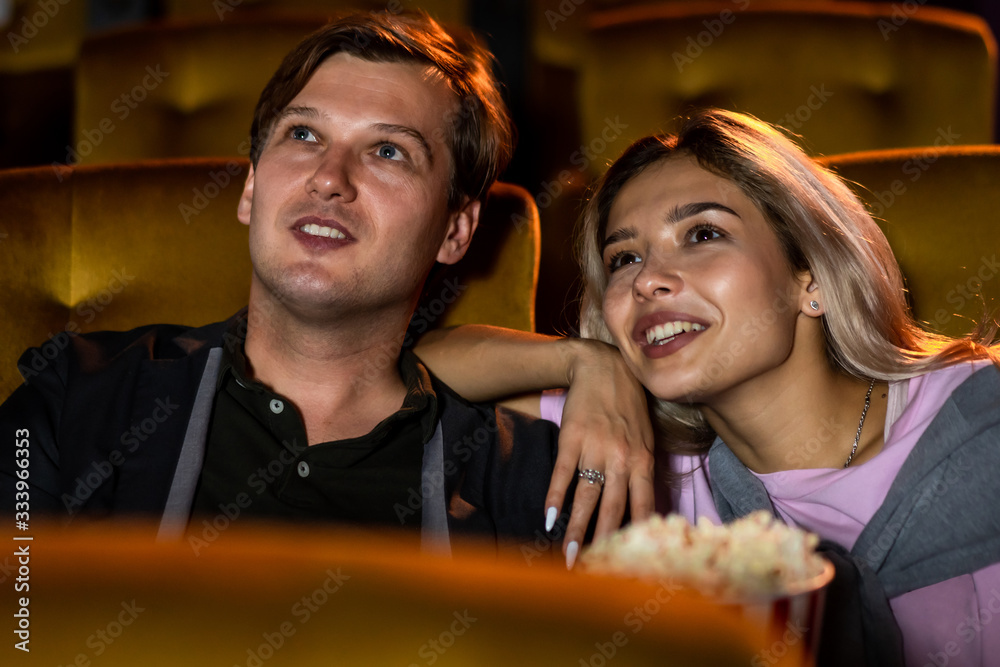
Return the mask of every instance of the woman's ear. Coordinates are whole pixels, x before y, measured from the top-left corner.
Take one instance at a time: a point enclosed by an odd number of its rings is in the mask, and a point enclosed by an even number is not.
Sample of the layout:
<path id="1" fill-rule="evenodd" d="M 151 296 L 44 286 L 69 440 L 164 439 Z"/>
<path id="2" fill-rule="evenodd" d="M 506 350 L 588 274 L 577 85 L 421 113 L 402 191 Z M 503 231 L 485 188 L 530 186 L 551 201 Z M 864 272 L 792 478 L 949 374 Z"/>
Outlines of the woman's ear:
<path id="1" fill-rule="evenodd" d="M 804 314 L 811 317 L 819 317 L 825 313 L 821 289 L 809 271 L 803 271 L 798 276 L 799 283 L 802 287 L 800 298 L 800 311 Z"/>

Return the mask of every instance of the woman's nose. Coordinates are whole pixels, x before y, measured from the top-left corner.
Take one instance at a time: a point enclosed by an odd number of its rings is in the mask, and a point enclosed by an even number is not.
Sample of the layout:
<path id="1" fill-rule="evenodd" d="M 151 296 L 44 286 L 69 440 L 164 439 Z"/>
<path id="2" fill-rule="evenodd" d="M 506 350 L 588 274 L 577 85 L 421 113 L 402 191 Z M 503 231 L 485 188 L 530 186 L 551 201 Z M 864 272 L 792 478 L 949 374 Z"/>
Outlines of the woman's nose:
<path id="1" fill-rule="evenodd" d="M 662 262 L 654 260 L 647 260 L 642 265 L 633 282 L 633 293 L 637 298 L 648 299 L 653 299 L 676 293 L 682 288 L 682 281 L 676 269 Z"/>

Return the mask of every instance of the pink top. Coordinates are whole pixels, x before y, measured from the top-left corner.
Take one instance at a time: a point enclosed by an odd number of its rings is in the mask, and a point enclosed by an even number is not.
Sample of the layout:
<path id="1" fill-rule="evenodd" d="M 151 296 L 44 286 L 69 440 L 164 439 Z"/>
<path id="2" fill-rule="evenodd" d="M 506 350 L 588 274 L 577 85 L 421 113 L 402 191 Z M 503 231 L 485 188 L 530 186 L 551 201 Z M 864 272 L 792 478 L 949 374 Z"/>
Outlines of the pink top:
<path id="1" fill-rule="evenodd" d="M 756 475 L 764 485 L 778 514 L 789 523 L 851 548 L 884 499 L 903 462 L 950 394 L 977 369 L 990 362 L 961 363 L 908 380 L 890 383 L 883 449 L 872 459 L 845 469 L 803 469 Z M 1000 666 L 1000 563 L 972 573 L 909 592 L 889 600 L 903 635 L 906 664 L 912 666 Z M 671 470 L 689 473 L 678 488 L 672 489 L 672 506 L 692 523 L 700 516 L 721 524 L 713 499 L 706 456 L 670 456 Z M 542 417 L 559 423 L 565 398 L 563 393 L 552 392 L 542 396 Z M 802 446 L 809 448 L 824 446 L 821 437 Z"/>

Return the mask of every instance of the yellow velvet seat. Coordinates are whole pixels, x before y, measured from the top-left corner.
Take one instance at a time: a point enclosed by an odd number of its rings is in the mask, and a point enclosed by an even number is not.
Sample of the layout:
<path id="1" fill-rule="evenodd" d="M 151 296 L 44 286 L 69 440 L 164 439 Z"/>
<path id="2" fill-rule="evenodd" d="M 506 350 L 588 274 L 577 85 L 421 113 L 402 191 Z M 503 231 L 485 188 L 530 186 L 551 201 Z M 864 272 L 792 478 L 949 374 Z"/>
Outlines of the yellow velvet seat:
<path id="1" fill-rule="evenodd" d="M 76 73 L 75 155 L 69 156 L 79 164 L 118 162 L 149 158 L 197 156 L 249 156 L 249 132 L 254 107 L 262 89 L 285 56 L 303 37 L 327 23 L 327 15 L 246 15 L 236 12 L 223 18 L 176 21 L 113 31 L 85 40 Z"/>
<path id="2" fill-rule="evenodd" d="M 929 145 L 950 128 L 964 144 L 992 143 L 997 48 L 985 21 L 972 15 L 907 3 L 815 2 L 726 0 L 715 2 L 665 2 L 591 13 L 581 75 L 582 143 L 594 163 L 612 159 L 633 140 L 664 129 L 669 121 L 694 107 L 712 106 L 748 113 L 801 134 L 810 153 L 827 154 L 886 148 Z"/>
<path id="3" fill-rule="evenodd" d="M 335 526 L 266 525 L 240 516 L 204 540 L 195 529 L 191 540 L 153 544 L 146 525 L 78 525 L 57 530 L 32 516 L 31 568 L 31 658 L 15 665 L 91 665 L 105 667 L 159 667 L 219 665 L 325 667 L 330 665 L 377 666 L 493 667 L 590 664 L 620 667 L 747 667 L 774 645 L 780 648 L 768 667 L 793 667 L 811 664 L 807 639 L 816 633 L 800 623 L 791 643 L 778 643 L 785 626 L 768 632 L 766 610 L 720 605 L 679 587 L 672 579 L 650 582 L 569 572 L 549 555 L 559 553 L 558 543 L 544 536 L 521 552 L 497 554 L 493 546 L 451 538 L 459 559 L 420 552 L 418 542 L 400 531 L 366 532 Z"/>
<path id="4" fill-rule="evenodd" d="M 903 272 L 915 316 L 931 329 L 952 335 L 967 334 L 984 315 L 984 308 L 995 310 L 1000 303 L 1000 187 L 1000 146 L 946 146 L 861 152 L 822 158 L 822 162 L 853 183 L 858 195 L 881 224 Z"/>
<path id="5" fill-rule="evenodd" d="M 152 161 L 125 164 L 51 168 L 47 167 L 0 171 L 0 291 L 4 296 L 4 315 L 0 335 L 0 397 L 5 398 L 21 381 L 15 362 L 26 347 L 44 344 L 43 352 L 65 344 L 67 332 L 122 329 L 158 322 L 199 325 L 224 319 L 246 304 L 251 273 L 247 228 L 235 218 L 248 161 L 216 158 Z M 465 260 L 436 274 L 414 319 L 414 334 L 433 327 L 475 322 L 533 331 L 535 290 L 538 270 L 539 222 L 533 200 L 525 190 L 509 184 L 495 184 L 482 211 L 480 226 Z"/>
<path id="6" fill-rule="evenodd" d="M 0 25 L 4 39 L 4 48 L 0 49 L 0 72 L 26 72 L 71 66 L 76 60 L 86 29 L 87 2 L 60 2 L 13 2 L 9 23 Z"/>
<path id="7" fill-rule="evenodd" d="M 6 3 L 10 8 L 9 22 L 0 26 L 3 43 L 0 56 L 0 168 L 29 164 L 38 164 L 53 156 L 64 154 L 66 144 L 70 143 L 73 70 L 86 28 L 87 2 L 39 2 L 33 1 Z"/>
<path id="8" fill-rule="evenodd" d="M 245 16 L 252 13 L 269 14 L 284 11 L 297 11 L 320 12 L 349 10 L 378 11 L 420 8 L 438 20 L 462 24 L 466 18 L 467 9 L 465 0 L 396 0 L 389 2 L 382 0 L 235 0 L 216 2 L 207 2 L 203 0 L 164 0 L 165 14 L 172 17 L 225 19 L 234 15 Z"/>

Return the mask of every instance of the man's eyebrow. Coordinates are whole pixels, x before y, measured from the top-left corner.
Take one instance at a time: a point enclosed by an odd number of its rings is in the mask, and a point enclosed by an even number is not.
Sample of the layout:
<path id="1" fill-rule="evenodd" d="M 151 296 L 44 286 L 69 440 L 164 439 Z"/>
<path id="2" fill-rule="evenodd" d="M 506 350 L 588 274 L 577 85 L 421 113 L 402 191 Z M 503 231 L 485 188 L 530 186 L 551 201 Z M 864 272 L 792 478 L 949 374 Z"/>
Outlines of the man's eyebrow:
<path id="1" fill-rule="evenodd" d="M 706 211 L 715 210 L 727 213 L 741 219 L 739 215 L 731 208 L 716 202 L 694 202 L 676 206 L 667 213 L 663 221 L 668 224 L 675 224 L 683 220 Z M 637 238 L 638 234 L 634 228 L 620 228 L 607 237 L 601 244 L 600 251 L 602 255 L 609 245 Z"/>
<path id="2" fill-rule="evenodd" d="M 404 125 L 381 123 L 375 123 L 372 127 L 377 130 L 389 134 L 404 134 L 416 140 L 421 146 L 427 157 L 429 164 L 433 165 L 434 154 L 429 144 L 423 134 L 414 128 Z"/>
<path id="3" fill-rule="evenodd" d="M 312 118 L 318 117 L 319 113 L 317 109 L 307 106 L 286 106 L 278 116 L 275 122 L 276 125 L 282 121 L 290 117 L 297 116 Z"/>

